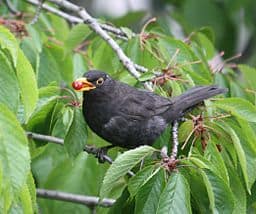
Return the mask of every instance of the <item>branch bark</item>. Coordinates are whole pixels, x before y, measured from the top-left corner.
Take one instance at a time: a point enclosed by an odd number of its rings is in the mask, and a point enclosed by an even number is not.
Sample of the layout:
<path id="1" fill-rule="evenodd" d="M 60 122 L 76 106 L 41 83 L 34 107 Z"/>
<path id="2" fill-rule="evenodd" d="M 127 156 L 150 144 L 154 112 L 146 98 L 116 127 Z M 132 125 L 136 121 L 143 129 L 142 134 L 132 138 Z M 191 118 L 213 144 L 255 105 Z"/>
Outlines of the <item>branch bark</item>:
<path id="1" fill-rule="evenodd" d="M 176 160 L 178 151 L 178 126 L 179 124 L 177 120 L 176 119 L 173 123 L 172 130 L 173 143 L 172 152 L 170 158 L 172 160 Z"/>
<path id="2" fill-rule="evenodd" d="M 100 198 L 98 197 L 75 194 L 59 191 L 43 189 L 37 189 L 36 192 L 38 197 L 50 199 L 65 201 L 82 204 L 91 207 L 97 206 L 106 207 L 112 207 L 116 200 L 107 198 L 105 199 L 100 200 Z"/>
<path id="3" fill-rule="evenodd" d="M 84 23 L 89 25 L 94 32 L 95 32 L 107 42 L 116 53 L 122 63 L 135 78 L 139 79 L 140 75 L 139 71 L 142 72 L 146 72 L 149 70 L 143 66 L 135 64 L 129 57 L 127 57 L 123 51 L 117 43 L 109 36 L 107 32 L 109 32 L 124 40 L 128 40 L 127 36 L 122 30 L 106 24 L 101 24 L 95 19 L 89 15 L 85 9 L 65 0 L 49 0 L 49 1 L 67 9 L 78 14 L 81 18 L 76 17 L 56 9 L 44 3 L 42 6 L 42 8 L 59 16 L 60 16 L 73 23 L 80 23 L 84 22 Z M 145 88 L 153 92 L 152 84 L 149 82 L 145 82 L 144 85 Z M 37 0 L 25 0 L 29 3 L 34 5 L 38 5 L 41 3 Z M 135 34 L 132 35 L 135 36 Z"/>
<path id="4" fill-rule="evenodd" d="M 65 19 L 71 23 L 83 23 L 84 21 L 84 20 L 80 18 L 69 14 L 55 8 L 45 3 L 43 3 L 42 8 L 43 9 L 48 11 L 52 13 Z M 106 31 L 112 33 L 117 36 L 117 37 L 126 41 L 128 40 L 128 38 L 126 34 L 120 29 L 106 24 L 100 24 L 101 28 Z M 37 6 L 41 3 L 37 0 L 26 0 L 27 2 L 36 6 Z M 132 35 L 135 36 L 135 34 Z"/>
<path id="5" fill-rule="evenodd" d="M 49 142 L 56 143 L 54 144 L 64 145 L 64 140 L 62 138 L 58 138 L 53 136 L 44 135 L 32 132 L 26 132 L 28 138 L 33 139 Z M 94 147 L 86 145 L 84 149 L 84 151 L 85 151 L 89 154 L 97 155 L 98 149 Z M 113 161 L 108 155 L 104 155 L 102 156 L 105 161 L 111 164 L 113 163 Z M 133 176 L 135 175 L 132 171 L 128 171 L 127 175 Z"/>

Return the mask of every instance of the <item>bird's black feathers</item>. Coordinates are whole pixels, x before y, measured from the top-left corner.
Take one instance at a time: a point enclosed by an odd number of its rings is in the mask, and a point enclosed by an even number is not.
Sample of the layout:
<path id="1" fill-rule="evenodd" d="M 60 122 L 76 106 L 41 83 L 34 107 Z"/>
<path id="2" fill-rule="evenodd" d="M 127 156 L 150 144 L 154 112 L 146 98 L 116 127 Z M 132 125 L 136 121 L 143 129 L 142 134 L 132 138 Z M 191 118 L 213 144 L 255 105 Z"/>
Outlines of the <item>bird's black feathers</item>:
<path id="1" fill-rule="evenodd" d="M 89 91 L 83 92 L 83 112 L 85 120 L 91 129 L 97 134 L 112 144 L 118 146 L 128 148 L 132 148 L 137 146 L 146 144 L 151 145 L 156 140 L 169 124 L 183 115 L 186 110 L 202 102 L 202 101 L 218 94 L 225 93 L 226 90 L 215 86 L 203 86 L 192 88 L 180 96 L 168 99 L 150 92 L 139 90 L 126 84 L 114 80 L 105 73 L 100 71 L 90 71 L 83 76 L 91 81 L 95 81 L 100 77 L 104 78 L 104 82 L 101 86 Z"/>

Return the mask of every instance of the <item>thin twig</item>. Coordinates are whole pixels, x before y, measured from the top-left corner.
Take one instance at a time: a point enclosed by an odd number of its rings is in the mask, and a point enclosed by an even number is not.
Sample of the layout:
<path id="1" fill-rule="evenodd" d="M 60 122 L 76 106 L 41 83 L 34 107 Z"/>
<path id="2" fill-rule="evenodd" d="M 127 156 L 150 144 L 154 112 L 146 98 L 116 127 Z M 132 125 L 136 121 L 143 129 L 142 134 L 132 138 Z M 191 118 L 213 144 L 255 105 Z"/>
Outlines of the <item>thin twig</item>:
<path id="1" fill-rule="evenodd" d="M 32 132 L 26 132 L 28 138 L 33 139 L 49 142 L 56 143 L 54 144 L 64 145 L 64 140 L 62 138 L 58 138 L 53 136 L 44 135 Z M 85 151 L 89 154 L 97 155 L 98 153 L 98 148 L 93 147 L 91 146 L 85 145 L 84 151 Z M 109 156 L 104 154 L 102 157 L 105 161 L 111 164 L 113 163 L 113 161 Z M 127 174 L 131 176 L 132 176 L 136 175 L 131 171 L 128 171 Z"/>
<path id="2" fill-rule="evenodd" d="M 104 39 L 112 48 L 116 53 L 119 58 L 123 64 L 130 72 L 134 77 L 138 79 L 140 77 L 140 73 L 136 70 L 134 64 L 131 60 L 132 59 L 128 58 L 118 44 L 108 35 L 106 31 L 103 30 L 97 20 L 90 16 L 88 12 L 82 7 L 80 7 L 68 1 L 64 0 L 49 0 L 49 1 L 69 10 L 76 13 L 83 19 L 85 24 L 87 24 L 90 28 Z"/>
<path id="3" fill-rule="evenodd" d="M 55 8 L 48 5 L 49 4 L 44 3 L 42 6 L 42 8 L 63 18 L 72 23 L 83 23 L 84 21 L 84 20 L 80 18 L 61 11 Z M 103 30 L 112 33 L 119 38 L 120 38 L 127 41 L 128 39 L 127 35 L 120 29 L 106 24 L 97 23 L 102 29 Z M 136 64 L 134 64 L 135 69 L 143 73 L 148 71 L 148 69 L 143 66 Z M 34 5 L 38 5 L 40 1 L 36 0 L 25 0 L 29 3 Z M 150 83 L 145 83 L 145 87 L 150 90 L 152 91 L 152 87 Z M 51 1 L 59 5 L 61 4 L 56 2 L 58 1 Z M 132 33 L 132 36 L 135 36 L 135 33 Z M 68 2 L 70 6 L 71 3 L 73 5 L 72 3 Z M 77 8 L 81 8 L 79 7 L 75 5 Z M 66 7 L 66 9 L 69 9 L 69 7 Z"/>
<path id="4" fill-rule="evenodd" d="M 42 8 L 43 2 L 46 0 L 39 0 L 38 3 L 35 14 L 33 18 L 30 23 L 32 25 L 33 25 L 38 21 Z"/>
<path id="5" fill-rule="evenodd" d="M 36 133 L 30 132 L 26 132 L 28 138 L 30 139 L 34 139 L 43 141 L 50 142 L 61 145 L 64 145 L 64 141 L 63 139 L 52 136 L 44 135 Z"/>
<path id="6" fill-rule="evenodd" d="M 49 4 L 44 3 L 43 5 L 42 3 L 42 9 L 46 10 L 65 19 L 71 23 L 83 23 L 84 21 L 84 20 L 80 18 L 69 14 L 59 10 L 55 8 L 48 5 Z M 127 41 L 128 39 L 127 35 L 120 29 L 113 26 L 111 26 L 107 24 L 100 24 L 102 28 L 104 30 L 114 34 L 115 35 L 119 38 Z M 37 6 L 41 3 L 37 0 L 25 0 L 29 3 Z M 132 36 L 135 36 L 135 34 L 132 34 Z"/>
<path id="7" fill-rule="evenodd" d="M 103 29 L 96 19 L 90 16 L 88 12 L 82 7 L 80 7 L 68 1 L 64 0 L 49 0 L 49 1 L 58 5 L 66 9 L 76 13 L 83 19 L 85 24 L 86 24 L 97 34 L 109 44 L 111 48 L 115 51 L 118 57 L 122 63 L 133 76 L 137 79 L 139 79 L 140 75 L 140 74 L 136 69 L 134 62 L 127 56 L 126 55 L 114 39 L 104 30 Z M 144 82 L 144 87 L 151 91 L 152 91 L 152 85 L 148 82 Z"/>
<path id="8" fill-rule="evenodd" d="M 15 15 L 19 15 L 22 13 L 16 9 L 9 0 L 5 0 L 3 1 L 4 3 L 7 7 L 10 12 Z"/>
<path id="9" fill-rule="evenodd" d="M 178 126 L 179 124 L 177 120 L 176 119 L 173 123 L 172 131 L 173 143 L 172 152 L 170 158 L 172 160 L 176 160 L 178 151 Z"/>
<path id="10" fill-rule="evenodd" d="M 100 198 L 98 197 L 75 194 L 59 191 L 43 189 L 36 189 L 37 196 L 43 198 L 53 199 L 58 200 L 65 201 L 82 204 L 90 207 L 94 206 L 109 207 L 113 206 L 116 200 L 107 198 L 100 200 Z"/>

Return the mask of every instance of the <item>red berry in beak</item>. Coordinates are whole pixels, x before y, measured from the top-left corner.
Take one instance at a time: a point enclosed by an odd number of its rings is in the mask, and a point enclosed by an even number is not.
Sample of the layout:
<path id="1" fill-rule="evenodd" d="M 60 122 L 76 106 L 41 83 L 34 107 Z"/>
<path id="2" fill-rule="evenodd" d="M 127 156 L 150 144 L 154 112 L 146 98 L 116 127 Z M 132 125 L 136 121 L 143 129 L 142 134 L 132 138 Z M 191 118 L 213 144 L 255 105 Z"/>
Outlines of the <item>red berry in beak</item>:
<path id="1" fill-rule="evenodd" d="M 83 83 L 79 81 L 75 81 L 72 83 L 72 87 L 76 90 L 79 90 L 83 88 Z"/>

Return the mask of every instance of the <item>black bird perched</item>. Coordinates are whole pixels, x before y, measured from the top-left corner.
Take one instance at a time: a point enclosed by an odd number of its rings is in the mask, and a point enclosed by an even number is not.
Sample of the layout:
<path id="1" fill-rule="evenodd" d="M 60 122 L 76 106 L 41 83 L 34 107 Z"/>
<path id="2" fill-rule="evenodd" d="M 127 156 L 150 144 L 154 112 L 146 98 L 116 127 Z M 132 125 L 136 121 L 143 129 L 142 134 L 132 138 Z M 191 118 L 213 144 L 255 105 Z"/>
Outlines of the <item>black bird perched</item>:
<path id="1" fill-rule="evenodd" d="M 161 134 L 169 124 L 178 119 L 189 109 L 200 103 L 204 100 L 219 94 L 226 92 L 226 89 L 220 88 L 216 86 L 201 86 L 192 88 L 183 94 L 179 96 L 169 99 L 144 90 L 140 90 L 113 79 L 107 74 L 101 71 L 92 70 L 82 75 L 84 76 L 73 82 L 72 86 L 77 91 L 83 92 L 83 113 L 85 120 L 91 129 L 98 135 L 109 142 L 113 145 L 128 148 L 133 148 L 142 145 L 151 145 Z"/>

